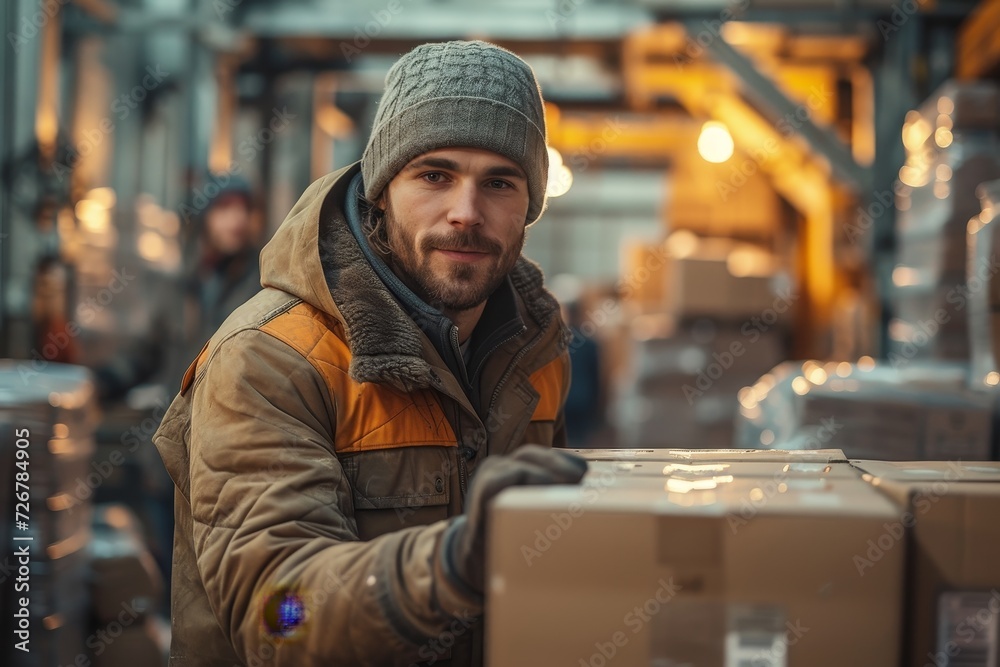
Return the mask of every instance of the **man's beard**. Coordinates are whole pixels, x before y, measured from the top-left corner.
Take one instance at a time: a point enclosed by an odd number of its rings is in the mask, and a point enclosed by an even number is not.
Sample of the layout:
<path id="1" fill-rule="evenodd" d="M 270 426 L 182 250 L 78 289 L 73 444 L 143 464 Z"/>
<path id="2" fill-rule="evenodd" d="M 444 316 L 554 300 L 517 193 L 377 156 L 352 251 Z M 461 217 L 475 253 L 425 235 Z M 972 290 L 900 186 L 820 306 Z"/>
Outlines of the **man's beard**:
<path id="1" fill-rule="evenodd" d="M 381 224 L 385 226 L 385 238 L 390 255 L 387 259 L 396 275 L 427 304 L 443 312 L 458 312 L 471 309 L 481 304 L 499 287 L 515 264 L 523 248 L 525 234 L 523 228 L 518 240 L 505 250 L 500 242 L 486 236 L 476 228 L 463 232 L 453 232 L 423 237 L 418 250 L 413 234 L 394 215 L 390 206 L 386 208 Z M 488 257 L 468 263 L 447 260 L 435 253 L 434 249 L 441 249 L 486 252 Z"/>

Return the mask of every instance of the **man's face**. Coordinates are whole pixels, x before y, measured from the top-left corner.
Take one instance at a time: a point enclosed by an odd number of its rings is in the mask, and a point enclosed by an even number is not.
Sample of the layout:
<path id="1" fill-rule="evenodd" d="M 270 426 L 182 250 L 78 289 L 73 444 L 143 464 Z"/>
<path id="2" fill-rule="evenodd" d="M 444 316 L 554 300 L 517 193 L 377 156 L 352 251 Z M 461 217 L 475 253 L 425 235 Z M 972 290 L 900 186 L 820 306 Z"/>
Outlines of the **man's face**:
<path id="1" fill-rule="evenodd" d="M 234 193 L 221 196 L 211 207 L 206 214 L 206 228 L 207 240 L 215 250 L 224 255 L 234 255 L 246 249 L 253 242 L 254 224 L 247 203 L 242 195 Z"/>
<path id="2" fill-rule="evenodd" d="M 445 312 L 469 310 L 483 303 L 502 282 L 517 260 L 523 247 L 526 217 L 529 201 L 527 182 L 522 169 L 513 161 L 489 151 L 470 148 L 448 148 L 427 152 L 410 161 L 391 181 L 386 190 L 386 225 L 393 269 L 408 286 L 429 304 Z"/>

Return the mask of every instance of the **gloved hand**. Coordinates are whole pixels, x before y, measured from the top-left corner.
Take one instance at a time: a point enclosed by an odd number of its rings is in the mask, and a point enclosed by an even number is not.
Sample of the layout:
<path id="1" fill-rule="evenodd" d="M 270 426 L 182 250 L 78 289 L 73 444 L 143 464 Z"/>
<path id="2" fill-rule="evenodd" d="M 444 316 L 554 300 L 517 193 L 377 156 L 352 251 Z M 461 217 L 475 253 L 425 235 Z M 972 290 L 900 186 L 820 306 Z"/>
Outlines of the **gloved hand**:
<path id="1" fill-rule="evenodd" d="M 449 528 L 442 541 L 442 555 L 446 571 L 452 573 L 474 592 L 481 594 L 484 589 L 485 545 L 487 530 L 487 512 L 490 501 L 504 489 L 515 486 L 562 484 L 578 484 L 587 471 L 587 460 L 565 451 L 533 445 L 519 447 L 512 455 L 491 457 L 484 460 L 475 474 L 467 494 L 464 513 Z"/>

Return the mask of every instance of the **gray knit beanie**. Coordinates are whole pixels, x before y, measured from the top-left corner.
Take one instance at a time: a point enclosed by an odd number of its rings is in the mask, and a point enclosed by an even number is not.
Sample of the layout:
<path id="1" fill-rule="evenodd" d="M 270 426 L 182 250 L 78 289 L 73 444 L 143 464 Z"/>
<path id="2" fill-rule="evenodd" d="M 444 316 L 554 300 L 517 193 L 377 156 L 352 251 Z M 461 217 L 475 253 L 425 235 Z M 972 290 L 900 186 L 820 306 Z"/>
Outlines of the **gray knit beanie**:
<path id="1" fill-rule="evenodd" d="M 386 87 L 378 107 L 372 132 L 362 158 L 362 169 L 366 197 L 373 202 L 390 181 L 409 161 L 426 152 L 444 147 L 471 147 L 485 149 L 507 157 L 521 166 L 527 177 L 529 194 L 528 225 L 538 219 L 544 210 L 548 171 L 545 121 L 540 88 L 529 65 L 510 51 L 484 41 L 452 41 L 418 46 L 395 63 L 386 76 Z"/>

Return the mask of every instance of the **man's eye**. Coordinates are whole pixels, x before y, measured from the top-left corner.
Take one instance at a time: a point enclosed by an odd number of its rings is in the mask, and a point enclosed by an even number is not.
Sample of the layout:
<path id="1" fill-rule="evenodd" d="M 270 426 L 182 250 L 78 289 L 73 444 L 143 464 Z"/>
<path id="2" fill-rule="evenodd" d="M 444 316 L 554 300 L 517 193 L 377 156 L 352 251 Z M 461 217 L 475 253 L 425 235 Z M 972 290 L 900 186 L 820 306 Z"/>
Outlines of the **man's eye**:
<path id="1" fill-rule="evenodd" d="M 490 183 L 493 188 L 498 189 L 503 189 L 512 188 L 511 184 L 505 181 L 497 179 L 493 179 Z"/>
<path id="2" fill-rule="evenodd" d="M 438 172 L 431 172 L 424 175 L 423 177 L 427 180 L 432 183 L 436 183 L 441 182 L 441 179 L 443 179 L 443 175 Z"/>

